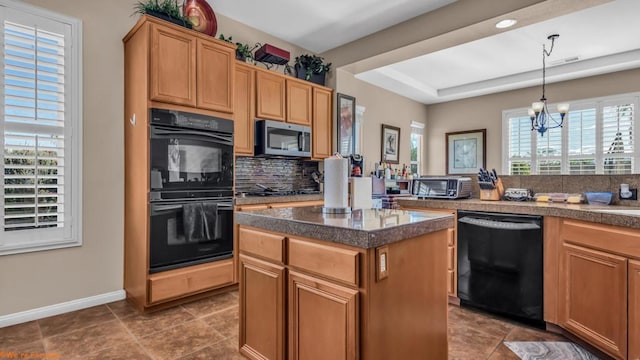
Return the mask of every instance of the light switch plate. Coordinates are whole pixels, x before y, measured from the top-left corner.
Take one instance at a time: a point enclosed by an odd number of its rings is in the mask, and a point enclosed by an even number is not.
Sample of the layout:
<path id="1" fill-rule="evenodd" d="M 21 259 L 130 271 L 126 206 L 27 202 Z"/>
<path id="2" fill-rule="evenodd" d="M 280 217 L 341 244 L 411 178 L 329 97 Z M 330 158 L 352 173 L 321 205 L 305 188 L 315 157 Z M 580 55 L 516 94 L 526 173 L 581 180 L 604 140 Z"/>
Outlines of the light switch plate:
<path id="1" fill-rule="evenodd" d="M 376 257 L 376 281 L 380 281 L 388 277 L 389 271 L 389 250 L 388 246 L 383 246 L 375 249 Z"/>

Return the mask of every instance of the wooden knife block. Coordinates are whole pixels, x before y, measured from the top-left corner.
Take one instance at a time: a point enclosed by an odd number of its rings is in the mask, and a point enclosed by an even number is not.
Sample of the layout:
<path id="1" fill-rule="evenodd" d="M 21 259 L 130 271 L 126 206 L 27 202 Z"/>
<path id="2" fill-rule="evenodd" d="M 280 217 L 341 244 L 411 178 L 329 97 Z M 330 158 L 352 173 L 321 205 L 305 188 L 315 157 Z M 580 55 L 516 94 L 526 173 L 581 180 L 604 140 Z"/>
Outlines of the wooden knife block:
<path id="1" fill-rule="evenodd" d="M 500 178 L 496 181 L 495 189 L 490 190 L 486 190 L 480 189 L 480 199 L 483 200 L 493 201 L 497 201 L 501 200 L 503 195 L 504 195 L 504 187 Z"/>

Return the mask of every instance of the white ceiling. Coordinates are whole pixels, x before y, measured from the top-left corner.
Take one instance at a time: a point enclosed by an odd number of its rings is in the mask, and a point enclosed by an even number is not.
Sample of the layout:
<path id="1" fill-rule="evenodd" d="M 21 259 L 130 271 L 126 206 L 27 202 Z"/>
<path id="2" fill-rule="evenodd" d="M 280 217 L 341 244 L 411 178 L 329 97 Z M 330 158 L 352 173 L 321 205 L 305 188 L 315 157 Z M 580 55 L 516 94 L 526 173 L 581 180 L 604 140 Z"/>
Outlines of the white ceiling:
<path id="1" fill-rule="evenodd" d="M 431 104 L 538 85 L 541 83 L 542 43 L 549 45 L 548 35 L 555 33 L 560 34 L 552 54 L 547 60 L 547 83 L 555 82 L 640 67 L 640 0 L 617 0 L 531 25 L 496 31 L 496 35 L 371 70 L 355 74 L 357 78 L 420 102 Z M 276 2 L 239 0 L 216 0 L 211 2 L 216 12 L 317 53 L 328 50 L 451 3 L 456 0 L 399 0 L 393 1 L 371 0 L 329 0 L 321 1 L 299 0 L 280 0 Z"/>
<path id="2" fill-rule="evenodd" d="M 331 0 L 286 0 L 266 1 L 230 0 L 209 0 L 214 11 L 301 47 L 316 53 L 320 53 L 347 43 L 425 13 L 454 2 L 455 0 Z"/>
<path id="3" fill-rule="evenodd" d="M 541 83 L 542 53 L 542 44 L 551 45 L 546 36 L 555 33 L 560 34 L 552 54 L 547 60 L 547 83 L 561 81 L 632 68 L 640 67 L 640 22 L 637 17 L 640 12 L 640 0 L 617 0 L 605 4 L 506 32 L 383 67 L 357 74 L 357 78 L 413 99 L 427 104 L 447 101 L 537 85 Z"/>

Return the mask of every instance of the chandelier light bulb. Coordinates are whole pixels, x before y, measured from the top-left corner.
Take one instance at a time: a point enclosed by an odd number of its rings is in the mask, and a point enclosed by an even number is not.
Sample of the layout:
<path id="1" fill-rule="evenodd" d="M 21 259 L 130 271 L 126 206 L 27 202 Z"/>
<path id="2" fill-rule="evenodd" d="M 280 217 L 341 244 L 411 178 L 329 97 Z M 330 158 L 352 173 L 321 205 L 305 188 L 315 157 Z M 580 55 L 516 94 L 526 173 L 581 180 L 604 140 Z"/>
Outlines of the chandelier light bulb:
<path id="1" fill-rule="evenodd" d="M 557 109 L 560 114 L 564 114 L 563 115 L 568 113 L 570 106 L 570 104 L 568 103 L 562 103 L 557 105 Z"/>
<path id="2" fill-rule="evenodd" d="M 528 114 L 530 118 L 534 118 L 536 114 L 535 115 L 535 111 L 531 108 L 528 109 Z"/>
<path id="3" fill-rule="evenodd" d="M 536 114 L 541 112 L 544 106 L 544 103 L 542 102 L 533 102 L 532 105 L 532 109 Z"/>

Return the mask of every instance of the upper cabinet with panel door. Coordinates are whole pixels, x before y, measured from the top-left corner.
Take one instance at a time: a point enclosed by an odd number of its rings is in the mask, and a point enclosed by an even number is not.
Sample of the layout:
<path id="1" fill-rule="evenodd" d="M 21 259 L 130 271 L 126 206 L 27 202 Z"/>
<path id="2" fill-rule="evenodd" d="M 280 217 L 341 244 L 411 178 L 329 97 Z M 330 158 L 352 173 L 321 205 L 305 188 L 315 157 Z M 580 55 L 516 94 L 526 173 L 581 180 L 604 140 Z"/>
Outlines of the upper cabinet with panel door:
<path id="1" fill-rule="evenodd" d="M 167 103 L 193 107 L 225 113 L 233 113 L 233 81 L 235 65 L 235 46 L 200 33 L 167 23 L 146 15 L 139 24 L 143 27 L 146 22 L 151 23 L 150 64 L 149 82 L 150 86 L 150 100 Z"/>

